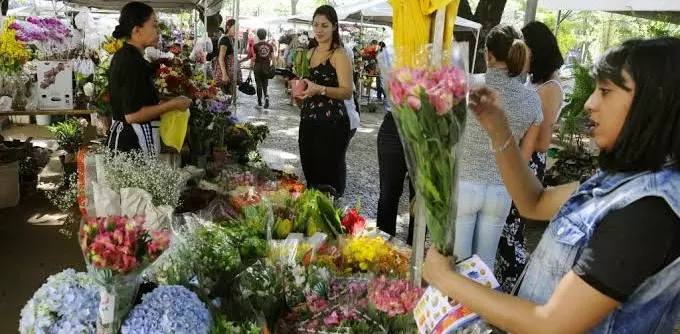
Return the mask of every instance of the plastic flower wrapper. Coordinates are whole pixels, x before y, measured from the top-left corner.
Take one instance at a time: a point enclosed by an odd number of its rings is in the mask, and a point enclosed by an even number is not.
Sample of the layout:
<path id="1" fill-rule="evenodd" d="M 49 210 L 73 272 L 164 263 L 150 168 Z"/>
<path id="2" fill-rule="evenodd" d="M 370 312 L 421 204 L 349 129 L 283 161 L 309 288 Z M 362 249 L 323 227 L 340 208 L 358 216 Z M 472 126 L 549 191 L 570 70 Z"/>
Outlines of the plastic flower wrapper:
<path id="1" fill-rule="evenodd" d="M 257 261 L 241 273 L 236 277 L 235 294 L 251 305 L 254 310 L 261 311 L 267 320 L 269 328 L 273 328 L 279 317 L 283 304 L 283 288 L 280 275 L 275 267 L 267 264 L 263 261 Z"/>
<path id="2" fill-rule="evenodd" d="M 67 269 L 60 273 L 50 276 L 47 280 L 33 295 L 20 312 L 19 333 L 95 333 L 95 324 L 97 316 L 97 309 L 99 302 L 99 293 L 96 285 L 90 276 L 85 273 L 78 273 L 72 269 Z"/>
<path id="3" fill-rule="evenodd" d="M 123 318 L 132 305 L 141 281 L 141 272 L 161 255 L 163 251 L 169 247 L 170 235 L 168 231 L 150 231 L 144 228 L 144 218 L 139 216 L 132 217 L 120 216 L 110 216 L 98 218 L 91 218 L 83 222 L 79 233 L 81 249 L 85 258 L 90 275 L 99 287 L 100 297 L 99 309 L 97 319 L 97 332 L 102 333 L 117 333 L 122 323 Z"/>
<path id="4" fill-rule="evenodd" d="M 164 208 L 168 206 L 172 209 L 176 208 L 182 191 L 187 180 L 181 171 L 162 161 L 157 157 L 147 155 L 140 151 L 122 152 L 115 152 L 103 148 L 96 156 L 97 164 L 97 181 L 115 191 L 119 192 L 125 188 L 131 188 L 140 189 L 148 193 L 152 204 L 158 208 Z M 127 200 L 122 196 L 120 200 Z M 115 212 L 111 214 L 119 214 Z"/>
<path id="5" fill-rule="evenodd" d="M 142 296 L 142 303 L 134 307 L 128 315 L 121 329 L 121 334 L 166 333 L 203 334 L 209 333 L 212 326 L 212 319 L 206 306 L 193 292 L 182 286 L 162 286 Z"/>
<path id="6" fill-rule="evenodd" d="M 457 46 L 442 54 L 437 52 L 429 45 L 421 51 L 415 64 L 410 64 L 403 59 L 413 57 L 398 50 L 388 49 L 379 55 L 379 63 L 391 108 L 405 152 L 410 175 L 416 190 L 418 207 L 416 216 L 419 221 L 425 219 L 433 244 L 444 254 L 453 254 L 453 232 L 451 228 L 456 217 L 457 203 L 457 164 L 461 147 L 459 143 L 463 133 L 467 113 L 464 100 L 468 90 L 467 75 Z"/>

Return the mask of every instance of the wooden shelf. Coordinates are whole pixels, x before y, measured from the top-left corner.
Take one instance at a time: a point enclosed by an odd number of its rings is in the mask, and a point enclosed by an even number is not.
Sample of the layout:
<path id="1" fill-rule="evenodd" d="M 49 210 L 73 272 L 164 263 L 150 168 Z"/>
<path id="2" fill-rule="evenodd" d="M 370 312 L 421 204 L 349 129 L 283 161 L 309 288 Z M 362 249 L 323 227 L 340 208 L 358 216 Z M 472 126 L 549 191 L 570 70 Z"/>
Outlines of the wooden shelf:
<path id="1" fill-rule="evenodd" d="M 25 111 L 14 111 L 0 112 L 0 117 L 5 116 L 24 116 L 47 115 L 89 115 L 97 112 L 94 110 L 77 110 L 69 109 L 67 110 L 47 110 Z"/>

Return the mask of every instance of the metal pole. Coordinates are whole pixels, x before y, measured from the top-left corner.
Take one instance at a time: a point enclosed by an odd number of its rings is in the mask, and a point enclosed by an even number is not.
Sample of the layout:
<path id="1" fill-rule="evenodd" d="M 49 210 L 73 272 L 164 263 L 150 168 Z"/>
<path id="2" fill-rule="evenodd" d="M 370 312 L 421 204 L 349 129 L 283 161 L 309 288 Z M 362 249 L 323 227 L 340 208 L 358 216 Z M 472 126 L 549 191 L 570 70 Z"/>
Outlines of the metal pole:
<path id="1" fill-rule="evenodd" d="M 480 28 L 477 29 L 476 38 L 476 43 L 475 43 L 473 59 L 472 66 L 470 70 L 470 73 L 474 73 L 476 64 L 476 60 L 478 55 L 478 51 L 480 34 Z"/>
<path id="2" fill-rule="evenodd" d="M 204 32 L 203 36 L 207 37 L 208 35 L 207 31 L 208 31 L 207 27 L 208 21 L 208 17 L 207 13 L 208 7 L 208 1 L 204 0 Z M 207 52 L 206 55 L 206 60 L 203 67 L 203 74 L 204 74 L 203 78 L 203 82 L 206 83 L 207 81 L 208 71 Z M 202 41 L 203 44 L 206 41 Z M 203 45 L 203 48 L 205 48 L 205 45 Z"/>
<path id="3" fill-rule="evenodd" d="M 525 9 L 525 14 L 524 23 L 525 25 L 535 20 L 537 8 L 538 0 L 527 0 L 527 1 Z"/>
<path id="4" fill-rule="evenodd" d="M 238 82 L 237 78 L 239 78 L 241 69 L 240 67 L 239 58 L 240 45 L 239 44 L 239 28 L 240 6 L 240 0 L 234 0 L 235 3 L 234 8 L 234 13 L 235 27 L 234 25 L 235 33 L 233 46 L 234 58 L 234 79 L 232 82 L 232 100 L 234 105 L 236 105 L 238 92 L 237 88 Z M 235 115 L 237 110 L 235 106 L 234 111 Z"/>
<path id="5" fill-rule="evenodd" d="M 358 101 L 359 105 L 360 105 L 363 94 L 363 81 L 362 79 L 364 71 L 364 66 L 360 65 L 359 79 L 358 96 Z M 360 15 L 360 23 L 361 21 L 360 30 L 360 42 L 359 40 L 360 43 L 363 38 L 363 12 L 361 12 Z M 369 92 L 368 101 L 370 101 L 370 89 Z M 363 60 L 363 59 L 359 60 L 362 62 L 361 64 L 363 64 Z"/>

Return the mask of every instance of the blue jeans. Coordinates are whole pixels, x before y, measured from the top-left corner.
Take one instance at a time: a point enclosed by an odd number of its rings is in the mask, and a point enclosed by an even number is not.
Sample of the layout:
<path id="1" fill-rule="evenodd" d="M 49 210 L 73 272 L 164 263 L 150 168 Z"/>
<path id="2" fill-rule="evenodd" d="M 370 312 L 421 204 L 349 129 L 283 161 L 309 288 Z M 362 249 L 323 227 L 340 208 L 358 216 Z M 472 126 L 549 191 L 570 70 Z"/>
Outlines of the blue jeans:
<path id="1" fill-rule="evenodd" d="M 459 187 L 458 208 L 455 226 L 454 254 L 460 259 L 464 259 L 476 254 L 491 268 L 493 268 L 499 241 L 512 201 L 504 185 L 500 184 L 488 184 L 469 182 L 461 182 Z"/>

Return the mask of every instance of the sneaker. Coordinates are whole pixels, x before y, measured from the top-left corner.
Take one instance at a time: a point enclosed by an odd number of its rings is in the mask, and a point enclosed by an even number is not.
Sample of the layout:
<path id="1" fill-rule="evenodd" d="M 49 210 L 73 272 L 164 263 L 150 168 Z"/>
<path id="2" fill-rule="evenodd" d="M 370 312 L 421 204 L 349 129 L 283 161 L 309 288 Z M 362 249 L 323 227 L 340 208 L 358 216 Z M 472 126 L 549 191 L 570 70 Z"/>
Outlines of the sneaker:
<path id="1" fill-rule="evenodd" d="M 268 109 L 269 107 L 269 99 L 267 96 L 265 99 L 264 109 Z"/>

